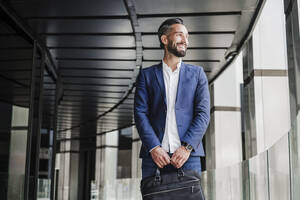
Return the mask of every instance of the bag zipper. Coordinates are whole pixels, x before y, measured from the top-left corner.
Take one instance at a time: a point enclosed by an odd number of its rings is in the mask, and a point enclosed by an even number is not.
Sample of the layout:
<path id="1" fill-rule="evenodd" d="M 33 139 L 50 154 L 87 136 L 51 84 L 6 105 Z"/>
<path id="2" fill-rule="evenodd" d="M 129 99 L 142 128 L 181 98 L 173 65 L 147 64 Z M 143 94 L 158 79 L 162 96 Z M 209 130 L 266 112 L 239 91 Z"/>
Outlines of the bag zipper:
<path id="1" fill-rule="evenodd" d="M 174 191 L 188 188 L 192 187 L 192 194 L 194 189 L 194 184 L 193 186 L 189 186 L 183 187 L 172 189 L 166 190 L 155 192 L 149 193 L 142 196 L 144 197 L 145 196 L 149 196 L 150 195 L 164 193 Z M 188 183 L 199 182 L 199 180 L 195 181 L 185 182 Z"/>

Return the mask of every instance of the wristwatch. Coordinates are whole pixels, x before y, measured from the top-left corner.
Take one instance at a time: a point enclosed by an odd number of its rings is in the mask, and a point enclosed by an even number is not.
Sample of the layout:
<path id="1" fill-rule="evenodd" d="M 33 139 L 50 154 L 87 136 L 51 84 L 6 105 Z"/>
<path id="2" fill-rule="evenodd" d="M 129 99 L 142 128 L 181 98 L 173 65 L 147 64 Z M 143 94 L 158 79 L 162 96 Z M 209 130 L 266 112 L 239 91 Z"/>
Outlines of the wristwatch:
<path id="1" fill-rule="evenodd" d="M 182 142 L 182 146 L 185 147 L 186 150 L 190 152 L 193 150 L 193 147 L 189 144 L 185 142 Z"/>

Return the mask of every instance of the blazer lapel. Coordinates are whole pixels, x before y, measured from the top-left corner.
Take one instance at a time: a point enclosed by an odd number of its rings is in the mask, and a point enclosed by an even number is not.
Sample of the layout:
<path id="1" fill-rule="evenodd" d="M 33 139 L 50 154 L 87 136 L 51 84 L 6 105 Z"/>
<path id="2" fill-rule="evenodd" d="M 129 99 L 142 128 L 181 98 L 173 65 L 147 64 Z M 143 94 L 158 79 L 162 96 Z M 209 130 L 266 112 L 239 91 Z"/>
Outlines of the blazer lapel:
<path id="1" fill-rule="evenodd" d="M 183 85 L 185 81 L 185 76 L 186 78 L 185 73 L 186 73 L 185 66 L 183 62 L 181 62 L 180 72 L 179 73 L 179 77 L 177 91 L 175 105 L 177 104 L 178 98 L 179 98 L 183 95 L 181 95 L 183 89 Z"/>
<path id="2" fill-rule="evenodd" d="M 154 68 L 155 70 L 156 77 L 159 84 L 160 90 L 161 90 L 161 94 L 163 98 L 165 105 L 165 106 L 167 105 L 166 102 L 166 95 L 164 81 L 163 76 L 162 63 L 159 64 Z"/>

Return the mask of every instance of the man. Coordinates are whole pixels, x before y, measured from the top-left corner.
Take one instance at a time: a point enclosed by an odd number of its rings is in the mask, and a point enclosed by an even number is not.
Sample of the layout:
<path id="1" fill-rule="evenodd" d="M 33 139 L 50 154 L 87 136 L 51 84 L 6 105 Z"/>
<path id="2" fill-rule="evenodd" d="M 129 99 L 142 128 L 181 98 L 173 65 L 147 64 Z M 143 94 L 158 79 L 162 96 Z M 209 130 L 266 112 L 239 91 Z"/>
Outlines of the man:
<path id="1" fill-rule="evenodd" d="M 210 117 L 210 105 L 208 85 L 207 79 L 202 67 L 192 65 L 183 63 L 182 59 L 186 54 L 188 43 L 188 32 L 186 28 L 183 24 L 183 20 L 179 18 L 165 20 L 159 28 L 158 33 L 161 48 L 164 48 L 164 56 L 161 63 L 141 70 L 137 78 L 134 105 L 134 113 L 136 126 L 142 142 L 140 156 L 142 159 L 142 178 L 155 175 L 158 166 L 163 173 L 179 168 L 193 170 L 201 174 L 200 156 L 204 156 L 204 152 L 202 143 L 202 139 L 208 125 Z"/>

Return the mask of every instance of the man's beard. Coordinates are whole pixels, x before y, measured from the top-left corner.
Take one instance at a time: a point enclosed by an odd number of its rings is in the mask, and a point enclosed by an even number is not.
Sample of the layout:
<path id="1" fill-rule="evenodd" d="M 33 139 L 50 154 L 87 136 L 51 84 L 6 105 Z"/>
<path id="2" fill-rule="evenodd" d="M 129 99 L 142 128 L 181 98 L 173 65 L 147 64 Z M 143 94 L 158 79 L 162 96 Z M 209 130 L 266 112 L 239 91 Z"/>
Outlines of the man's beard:
<path id="1" fill-rule="evenodd" d="M 180 43 L 173 43 L 173 41 L 170 41 L 168 45 L 167 46 L 168 51 L 177 57 L 184 57 L 186 54 L 186 50 L 177 50 L 177 44 L 182 44 Z"/>

